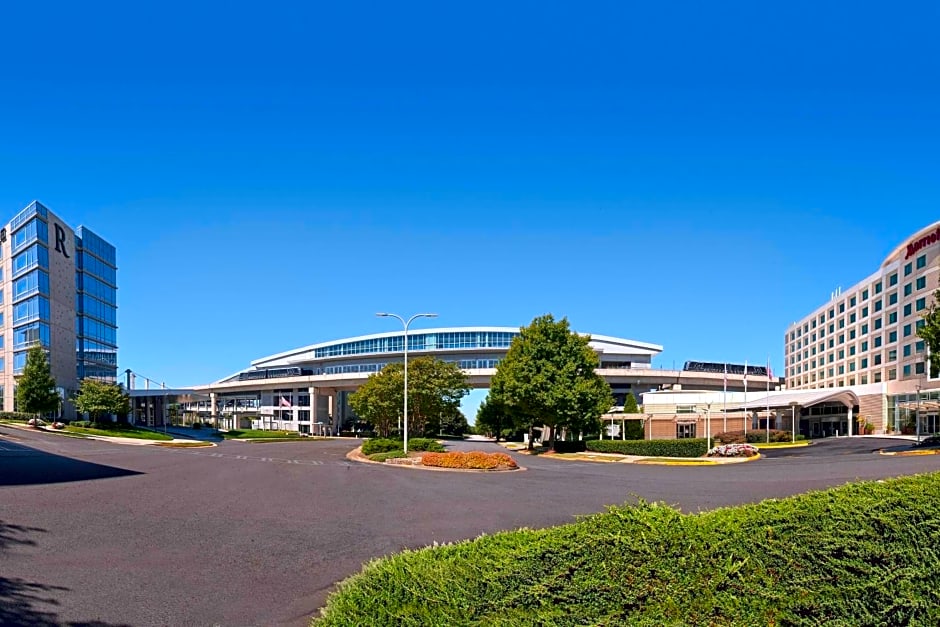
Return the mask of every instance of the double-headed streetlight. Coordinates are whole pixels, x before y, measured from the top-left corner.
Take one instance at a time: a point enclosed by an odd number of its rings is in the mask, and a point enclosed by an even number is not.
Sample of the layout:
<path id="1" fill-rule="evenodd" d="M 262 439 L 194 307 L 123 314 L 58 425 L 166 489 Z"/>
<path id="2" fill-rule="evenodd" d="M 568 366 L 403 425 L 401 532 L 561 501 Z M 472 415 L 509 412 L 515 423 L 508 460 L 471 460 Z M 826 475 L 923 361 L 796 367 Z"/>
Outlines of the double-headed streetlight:
<path id="1" fill-rule="evenodd" d="M 437 317 L 437 313 L 419 313 L 412 316 L 406 321 L 402 316 L 392 313 L 382 312 L 375 314 L 380 317 L 394 317 L 401 321 L 404 327 L 403 347 L 404 365 L 404 402 L 403 415 L 404 419 L 403 442 L 403 450 L 407 455 L 408 449 L 408 329 L 411 322 L 418 318 L 423 317 L 432 318 Z"/>

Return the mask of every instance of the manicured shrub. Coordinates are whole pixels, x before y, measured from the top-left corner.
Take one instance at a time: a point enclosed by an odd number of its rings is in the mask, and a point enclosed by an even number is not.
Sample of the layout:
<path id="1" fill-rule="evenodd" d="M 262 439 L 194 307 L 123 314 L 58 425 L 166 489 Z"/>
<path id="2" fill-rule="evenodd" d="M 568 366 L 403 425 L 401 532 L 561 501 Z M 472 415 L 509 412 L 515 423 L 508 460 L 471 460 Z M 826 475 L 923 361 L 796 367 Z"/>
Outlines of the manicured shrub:
<path id="1" fill-rule="evenodd" d="M 388 459 L 399 458 L 404 458 L 409 456 L 401 450 L 395 450 L 393 451 L 389 451 L 378 453 L 373 454 L 368 456 L 370 460 L 378 462 L 383 462 Z"/>
<path id="2" fill-rule="evenodd" d="M 445 447 L 436 440 L 429 438 L 410 438 L 409 440 L 408 447 L 409 451 L 445 452 Z M 403 446 L 403 442 L 398 442 L 399 448 Z"/>
<path id="3" fill-rule="evenodd" d="M 363 442 L 362 449 L 362 454 L 368 456 L 378 453 L 400 450 L 403 450 L 403 442 L 395 440 L 375 438 L 377 439 L 369 439 Z"/>
<path id="4" fill-rule="evenodd" d="M 595 452 L 642 456 L 661 457 L 686 457 L 691 458 L 703 456 L 707 451 L 707 439 L 677 439 L 672 440 L 590 440 L 585 442 L 587 450 Z"/>
<path id="5" fill-rule="evenodd" d="M 829 490 L 686 516 L 665 505 L 641 503 L 633 507 L 619 507 L 552 529 L 505 532 L 447 546 L 409 551 L 373 562 L 329 596 L 323 617 L 313 622 L 318 627 L 373 625 L 872 625 L 940 625 L 940 569 L 936 568 L 940 521 L 940 473 L 898 479 L 852 484 Z"/>
<path id="6" fill-rule="evenodd" d="M 558 453 L 574 453 L 586 451 L 586 445 L 585 441 L 566 441 L 556 440 L 553 445 L 553 450 Z"/>
<path id="7" fill-rule="evenodd" d="M 74 420 L 69 423 L 72 427 L 86 428 L 90 428 L 94 424 L 90 421 L 84 420 Z"/>
<path id="8" fill-rule="evenodd" d="M 518 464 L 506 453 L 488 453 L 476 451 L 466 452 L 455 451 L 444 453 L 425 453 L 422 457 L 422 465 L 433 467 L 438 467 L 458 469 L 480 469 L 493 470 L 499 468 L 516 468 Z"/>

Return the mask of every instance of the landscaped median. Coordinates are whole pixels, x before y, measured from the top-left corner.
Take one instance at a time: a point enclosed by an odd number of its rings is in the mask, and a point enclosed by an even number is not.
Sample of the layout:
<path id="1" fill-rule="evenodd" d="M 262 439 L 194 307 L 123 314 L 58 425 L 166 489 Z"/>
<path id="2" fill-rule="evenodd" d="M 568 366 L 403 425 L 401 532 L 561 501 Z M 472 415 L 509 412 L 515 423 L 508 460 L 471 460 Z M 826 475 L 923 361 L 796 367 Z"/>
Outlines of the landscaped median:
<path id="1" fill-rule="evenodd" d="M 860 483 L 784 499 L 690 515 L 658 503 L 619 507 L 552 529 L 511 531 L 447 546 L 409 551 L 373 562 L 359 574 L 342 583 L 313 624 L 319 627 L 374 625 L 814 625 L 835 623 L 846 625 L 940 625 L 940 573 L 936 548 L 940 535 L 940 473 L 884 481 Z"/>
<path id="2" fill-rule="evenodd" d="M 578 449 L 574 452 L 561 453 L 553 452 L 552 457 L 565 460 L 672 465 L 713 465 L 732 462 L 750 461 L 760 458 L 759 450 L 750 444 L 719 444 L 708 450 L 707 439 L 680 439 L 676 440 L 589 440 L 581 442 L 564 442 L 567 449 Z"/>
<path id="3" fill-rule="evenodd" d="M 409 453 L 404 453 L 404 441 L 378 438 L 366 440 L 361 448 L 351 452 L 352 459 L 390 464 L 454 470 L 480 470 L 489 471 L 518 469 L 518 464 L 506 453 L 487 453 L 479 451 L 464 452 L 460 451 L 447 452 L 444 446 L 438 441 L 428 438 L 413 438 L 409 440 Z"/>
<path id="4" fill-rule="evenodd" d="M 225 439 L 249 441 L 298 441 L 321 440 L 327 438 L 320 438 L 303 435 L 296 431 L 278 430 L 268 430 L 240 429 L 236 430 L 220 431 L 219 434 Z"/>

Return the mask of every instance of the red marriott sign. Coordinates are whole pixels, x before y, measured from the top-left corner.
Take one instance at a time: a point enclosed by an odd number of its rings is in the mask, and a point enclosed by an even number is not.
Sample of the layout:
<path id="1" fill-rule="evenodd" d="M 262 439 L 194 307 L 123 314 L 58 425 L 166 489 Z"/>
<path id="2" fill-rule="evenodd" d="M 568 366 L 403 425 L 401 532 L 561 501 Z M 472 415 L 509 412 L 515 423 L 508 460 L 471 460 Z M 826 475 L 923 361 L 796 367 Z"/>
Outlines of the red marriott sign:
<path id="1" fill-rule="evenodd" d="M 905 258 L 905 260 L 928 246 L 940 241 L 940 226 L 934 231 L 918 239 L 908 243 Z"/>

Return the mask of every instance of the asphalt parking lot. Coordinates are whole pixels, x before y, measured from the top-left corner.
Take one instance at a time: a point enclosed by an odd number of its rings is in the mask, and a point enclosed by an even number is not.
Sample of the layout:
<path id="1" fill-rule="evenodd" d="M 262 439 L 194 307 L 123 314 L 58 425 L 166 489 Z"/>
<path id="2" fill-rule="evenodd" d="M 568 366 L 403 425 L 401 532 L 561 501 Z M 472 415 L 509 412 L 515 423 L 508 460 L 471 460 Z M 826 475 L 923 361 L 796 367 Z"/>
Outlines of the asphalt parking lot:
<path id="1" fill-rule="evenodd" d="M 896 443 L 863 438 L 824 441 L 807 448 L 778 450 L 756 462 L 728 466 L 672 467 L 561 461 L 515 454 L 525 472 L 470 474 L 391 468 L 347 461 L 345 454 L 359 442 L 347 440 L 254 444 L 228 441 L 207 449 L 173 449 L 112 444 L 0 427 L 0 624 L 70 625 L 304 625 L 321 606 L 334 583 L 358 571 L 365 561 L 399 550 L 464 539 L 505 529 L 554 525 L 639 497 L 669 503 L 691 512 L 822 488 L 859 479 L 881 478 L 940 469 L 940 456 L 884 457 L 870 451 Z M 494 443 L 464 443 L 455 447 L 496 450 Z"/>

